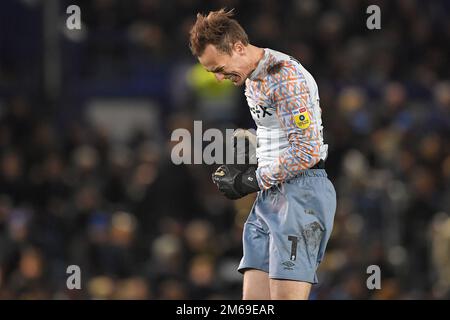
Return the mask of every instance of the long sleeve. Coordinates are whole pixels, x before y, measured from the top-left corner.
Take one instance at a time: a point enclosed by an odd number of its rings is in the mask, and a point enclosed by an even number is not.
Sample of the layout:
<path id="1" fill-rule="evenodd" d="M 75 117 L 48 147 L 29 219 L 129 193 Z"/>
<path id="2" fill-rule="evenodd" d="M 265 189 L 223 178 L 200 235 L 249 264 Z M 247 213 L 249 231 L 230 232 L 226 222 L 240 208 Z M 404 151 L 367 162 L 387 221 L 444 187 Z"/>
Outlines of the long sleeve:
<path id="1" fill-rule="evenodd" d="M 317 121 L 320 114 L 315 113 L 311 105 L 310 94 L 304 75 L 294 67 L 289 65 L 284 65 L 282 70 L 273 85 L 271 98 L 281 127 L 286 133 L 289 143 L 289 147 L 282 152 L 273 162 L 268 165 L 258 168 L 257 173 L 257 179 L 259 184 L 262 189 L 267 189 L 297 175 L 303 170 L 307 169 L 315 165 L 320 159 L 320 146 L 321 142 L 320 135 L 320 125 L 321 121 Z"/>

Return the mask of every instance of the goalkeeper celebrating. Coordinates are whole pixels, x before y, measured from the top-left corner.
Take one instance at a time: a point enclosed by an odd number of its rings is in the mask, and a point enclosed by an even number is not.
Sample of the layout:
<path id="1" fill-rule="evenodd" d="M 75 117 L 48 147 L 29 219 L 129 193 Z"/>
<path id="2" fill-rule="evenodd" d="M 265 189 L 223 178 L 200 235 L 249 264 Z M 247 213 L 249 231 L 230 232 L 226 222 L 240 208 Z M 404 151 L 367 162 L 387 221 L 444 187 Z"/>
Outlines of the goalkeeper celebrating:
<path id="1" fill-rule="evenodd" d="M 236 133 L 236 139 L 248 140 L 249 146 L 256 145 L 257 166 L 228 164 L 220 166 L 213 175 L 213 180 L 224 195 L 233 200 L 254 192 L 259 192 L 244 227 L 243 240 L 244 254 L 238 269 L 244 276 L 243 299 L 308 299 L 312 283 L 317 283 L 316 270 L 323 258 L 325 249 L 332 230 L 336 206 L 336 192 L 324 169 L 324 163 L 327 157 L 327 146 L 324 142 L 318 89 L 314 78 L 300 63 L 288 55 L 269 49 L 259 48 L 250 44 L 247 35 L 237 21 L 232 18 L 232 13 L 222 9 L 204 16 L 200 14 L 190 32 L 190 46 L 193 53 L 207 70 L 215 74 L 217 80 L 230 79 L 236 86 L 245 84 L 245 93 L 252 116 L 257 126 L 257 141 L 245 130 Z M 238 153 L 243 151 L 236 148 Z"/>

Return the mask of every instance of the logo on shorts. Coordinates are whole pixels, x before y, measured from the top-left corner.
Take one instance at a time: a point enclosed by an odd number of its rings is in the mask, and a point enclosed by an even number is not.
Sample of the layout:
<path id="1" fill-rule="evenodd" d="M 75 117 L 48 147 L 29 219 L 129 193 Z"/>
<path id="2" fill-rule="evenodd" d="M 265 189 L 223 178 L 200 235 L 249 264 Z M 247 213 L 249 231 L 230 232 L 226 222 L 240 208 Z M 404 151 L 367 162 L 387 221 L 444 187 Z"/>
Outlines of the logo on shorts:
<path id="1" fill-rule="evenodd" d="M 285 270 L 293 270 L 293 268 L 295 265 L 296 264 L 290 261 L 286 261 L 281 264 L 285 266 L 284 269 Z"/>

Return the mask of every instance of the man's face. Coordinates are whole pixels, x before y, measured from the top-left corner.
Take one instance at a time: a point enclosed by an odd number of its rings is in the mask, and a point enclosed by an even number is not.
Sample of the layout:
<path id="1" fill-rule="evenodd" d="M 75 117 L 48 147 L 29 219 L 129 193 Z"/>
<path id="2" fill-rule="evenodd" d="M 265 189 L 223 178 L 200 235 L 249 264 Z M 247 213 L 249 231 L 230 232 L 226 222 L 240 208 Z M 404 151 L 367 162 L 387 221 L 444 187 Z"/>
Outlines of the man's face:
<path id="1" fill-rule="evenodd" d="M 211 44 L 207 45 L 202 55 L 198 58 L 200 63 L 204 66 L 207 71 L 213 72 L 217 80 L 221 81 L 224 79 L 228 79 L 232 81 L 234 85 L 239 86 L 243 84 L 248 76 L 250 71 L 247 54 L 246 53 L 245 46 L 239 42 L 233 46 L 231 55 L 217 50 L 217 48 Z"/>

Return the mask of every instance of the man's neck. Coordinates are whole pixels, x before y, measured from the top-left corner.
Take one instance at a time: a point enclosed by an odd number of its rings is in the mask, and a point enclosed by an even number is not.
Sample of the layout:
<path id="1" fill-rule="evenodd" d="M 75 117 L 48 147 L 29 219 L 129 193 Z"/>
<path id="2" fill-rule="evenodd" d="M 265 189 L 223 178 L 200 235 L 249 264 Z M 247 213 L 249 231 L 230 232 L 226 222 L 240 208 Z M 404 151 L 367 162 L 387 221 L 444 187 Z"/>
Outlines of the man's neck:
<path id="1" fill-rule="evenodd" d="M 250 70 L 249 75 L 252 74 L 257 67 L 259 63 L 264 56 L 265 53 L 263 48 L 261 48 L 251 45 L 250 44 L 248 49 L 250 52 L 251 62 L 251 66 Z"/>

